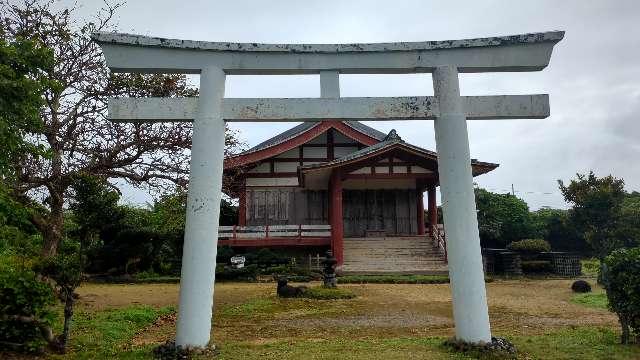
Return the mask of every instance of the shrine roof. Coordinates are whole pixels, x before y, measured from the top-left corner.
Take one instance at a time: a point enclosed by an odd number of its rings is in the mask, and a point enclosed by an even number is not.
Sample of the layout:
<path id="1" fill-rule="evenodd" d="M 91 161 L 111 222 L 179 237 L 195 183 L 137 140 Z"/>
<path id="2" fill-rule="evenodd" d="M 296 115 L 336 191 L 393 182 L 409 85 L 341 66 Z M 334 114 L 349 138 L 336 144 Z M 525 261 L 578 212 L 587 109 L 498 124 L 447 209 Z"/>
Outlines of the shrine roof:
<path id="1" fill-rule="evenodd" d="M 315 170 L 340 167 L 347 164 L 356 163 L 361 160 L 367 159 L 371 157 L 385 153 L 393 149 L 399 149 L 410 152 L 421 157 L 437 162 L 437 153 L 433 151 L 422 148 L 404 141 L 398 135 L 394 129 L 389 134 L 384 137 L 381 142 L 371 145 L 360 150 L 328 162 L 302 166 L 299 169 L 301 173 Z M 499 164 L 479 161 L 475 159 L 471 159 L 471 163 L 473 170 L 473 175 L 475 176 L 486 173 L 493 170 L 499 166 Z"/>
<path id="2" fill-rule="evenodd" d="M 240 155 L 258 151 L 268 148 L 287 141 L 290 139 L 295 137 L 319 124 L 318 122 L 303 122 L 303 123 L 281 133 L 237 155 Z M 358 121 L 344 121 L 343 123 L 351 128 L 375 139 L 382 141 L 385 137 L 387 135 Z"/>

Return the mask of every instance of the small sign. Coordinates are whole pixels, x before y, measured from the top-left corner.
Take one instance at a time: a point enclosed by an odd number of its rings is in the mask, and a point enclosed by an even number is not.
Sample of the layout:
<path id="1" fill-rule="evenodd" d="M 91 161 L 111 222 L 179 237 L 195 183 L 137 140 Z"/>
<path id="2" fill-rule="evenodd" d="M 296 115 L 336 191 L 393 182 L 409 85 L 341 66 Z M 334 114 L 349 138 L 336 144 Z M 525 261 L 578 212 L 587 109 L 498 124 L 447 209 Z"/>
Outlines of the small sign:
<path id="1" fill-rule="evenodd" d="M 230 259 L 232 267 L 237 269 L 242 268 L 243 268 L 246 260 L 244 256 L 234 256 Z"/>

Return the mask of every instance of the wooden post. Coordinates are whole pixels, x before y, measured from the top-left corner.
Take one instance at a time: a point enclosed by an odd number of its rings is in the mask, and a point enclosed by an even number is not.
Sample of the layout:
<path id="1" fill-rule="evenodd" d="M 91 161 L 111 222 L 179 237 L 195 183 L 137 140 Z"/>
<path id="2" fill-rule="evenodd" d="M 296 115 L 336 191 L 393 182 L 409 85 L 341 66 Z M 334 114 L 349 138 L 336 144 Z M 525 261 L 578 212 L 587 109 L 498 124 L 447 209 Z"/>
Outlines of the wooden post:
<path id="1" fill-rule="evenodd" d="M 424 192 L 423 194 L 424 188 L 420 187 L 416 189 L 417 193 L 417 217 L 418 225 L 417 227 L 418 235 L 425 235 L 425 230 L 424 207 Z"/>
<path id="2" fill-rule="evenodd" d="M 246 213 L 246 181 L 244 178 L 242 181 L 242 185 L 240 189 L 239 197 L 238 216 L 238 225 L 242 226 L 246 226 L 246 222 L 247 218 Z"/>
<path id="3" fill-rule="evenodd" d="M 334 255 L 338 262 L 338 266 L 343 265 L 343 226 L 342 181 L 339 170 L 334 170 L 331 176 L 330 186 L 331 206 L 332 250 Z"/>

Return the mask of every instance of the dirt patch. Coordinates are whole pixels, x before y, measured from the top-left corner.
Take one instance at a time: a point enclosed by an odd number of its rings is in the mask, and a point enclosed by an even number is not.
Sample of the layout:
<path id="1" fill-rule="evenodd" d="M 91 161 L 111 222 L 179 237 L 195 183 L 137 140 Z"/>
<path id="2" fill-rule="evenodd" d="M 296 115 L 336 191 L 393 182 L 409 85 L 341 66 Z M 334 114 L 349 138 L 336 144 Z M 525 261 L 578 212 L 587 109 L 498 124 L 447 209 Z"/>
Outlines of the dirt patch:
<path id="1" fill-rule="evenodd" d="M 311 327 L 315 328 L 330 327 L 365 327 L 388 328 L 434 327 L 452 326 L 453 322 L 449 318 L 404 312 L 398 314 L 374 315 L 367 315 L 337 318 L 328 318 L 324 319 L 320 318 L 305 319 L 283 320 L 270 322 L 275 326 L 283 327 L 306 328 Z"/>
<path id="2" fill-rule="evenodd" d="M 176 305 L 178 300 L 178 284 L 84 284 L 76 291 L 80 294 L 79 306 L 89 309 L 101 310 L 108 308 L 128 307 L 134 305 L 148 305 L 156 307 L 160 307 Z"/>
<path id="3" fill-rule="evenodd" d="M 132 345 L 137 346 L 145 346 L 145 345 L 162 343 L 172 339 L 175 332 L 174 330 L 177 318 L 176 314 L 168 314 L 158 318 L 155 322 L 137 333 L 131 341 Z"/>

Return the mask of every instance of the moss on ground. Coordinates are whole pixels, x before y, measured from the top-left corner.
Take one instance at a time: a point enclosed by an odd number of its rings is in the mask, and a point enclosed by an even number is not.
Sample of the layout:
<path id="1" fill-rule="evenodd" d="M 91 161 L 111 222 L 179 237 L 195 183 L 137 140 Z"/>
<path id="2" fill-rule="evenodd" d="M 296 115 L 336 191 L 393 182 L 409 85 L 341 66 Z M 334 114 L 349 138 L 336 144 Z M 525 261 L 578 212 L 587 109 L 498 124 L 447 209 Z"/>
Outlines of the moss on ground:
<path id="1" fill-rule="evenodd" d="M 330 288 L 322 286 L 308 288 L 300 297 L 318 300 L 333 300 L 352 299 L 356 297 L 356 294 L 352 291 L 348 289 L 344 288 Z"/>

